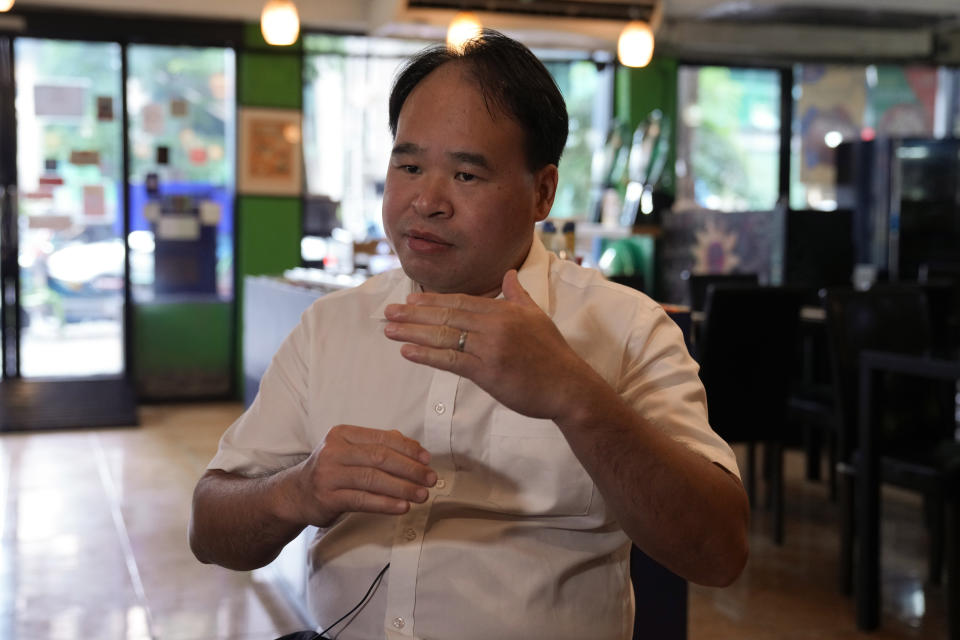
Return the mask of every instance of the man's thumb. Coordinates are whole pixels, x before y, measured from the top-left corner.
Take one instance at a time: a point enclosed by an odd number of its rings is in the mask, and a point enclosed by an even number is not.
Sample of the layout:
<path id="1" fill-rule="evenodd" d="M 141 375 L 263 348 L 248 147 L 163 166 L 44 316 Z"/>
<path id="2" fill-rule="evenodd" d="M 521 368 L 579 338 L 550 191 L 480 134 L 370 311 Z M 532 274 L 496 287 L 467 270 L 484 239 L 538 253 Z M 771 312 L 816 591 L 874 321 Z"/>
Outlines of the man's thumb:
<path id="1" fill-rule="evenodd" d="M 528 303 L 533 304 L 533 302 L 529 295 L 519 282 L 518 273 L 516 269 L 512 269 L 507 271 L 503 278 L 502 289 L 505 299 L 514 302 Z"/>

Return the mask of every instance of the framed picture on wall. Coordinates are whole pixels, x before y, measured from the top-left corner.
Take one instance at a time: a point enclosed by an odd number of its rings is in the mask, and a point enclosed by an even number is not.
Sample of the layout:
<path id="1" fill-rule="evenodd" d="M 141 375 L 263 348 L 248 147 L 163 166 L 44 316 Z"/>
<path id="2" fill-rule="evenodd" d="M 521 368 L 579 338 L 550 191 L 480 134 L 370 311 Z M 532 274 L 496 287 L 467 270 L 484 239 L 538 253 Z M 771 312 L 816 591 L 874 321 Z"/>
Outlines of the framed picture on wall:
<path id="1" fill-rule="evenodd" d="M 239 192 L 246 195 L 275 195 L 298 196 L 302 193 L 301 112 L 297 110 L 242 107 L 239 114 L 238 185 Z"/>

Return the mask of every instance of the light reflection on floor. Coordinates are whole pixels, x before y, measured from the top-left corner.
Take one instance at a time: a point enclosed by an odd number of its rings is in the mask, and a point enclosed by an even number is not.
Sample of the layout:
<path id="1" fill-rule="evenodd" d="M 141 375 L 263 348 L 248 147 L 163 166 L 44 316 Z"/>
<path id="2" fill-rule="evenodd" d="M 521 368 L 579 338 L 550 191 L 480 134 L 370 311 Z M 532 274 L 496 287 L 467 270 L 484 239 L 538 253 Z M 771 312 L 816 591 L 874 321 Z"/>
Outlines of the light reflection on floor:
<path id="1" fill-rule="evenodd" d="M 239 404 L 194 406 L 185 412 L 169 407 L 141 409 L 143 428 L 36 434 L 7 434 L 0 436 L 0 488 L 0 513 L 5 515 L 0 533 L 0 640 L 226 640 L 268 640 L 304 627 L 276 598 L 263 598 L 263 588 L 248 574 L 202 565 L 192 557 L 185 541 L 192 487 L 216 446 L 219 434 L 240 412 Z"/>

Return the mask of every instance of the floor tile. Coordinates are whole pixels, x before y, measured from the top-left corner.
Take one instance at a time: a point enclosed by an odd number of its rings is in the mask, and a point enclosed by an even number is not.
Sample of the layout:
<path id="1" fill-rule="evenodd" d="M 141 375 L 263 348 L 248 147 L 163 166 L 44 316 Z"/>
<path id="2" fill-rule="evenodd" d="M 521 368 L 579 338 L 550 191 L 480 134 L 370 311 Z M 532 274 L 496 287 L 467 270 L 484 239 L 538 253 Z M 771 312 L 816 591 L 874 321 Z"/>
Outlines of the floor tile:
<path id="1" fill-rule="evenodd" d="M 193 487 L 215 451 L 221 433 L 243 410 L 238 403 L 142 406 L 140 428 L 51 433 L 0 434 L 0 640 L 269 640 L 304 627 L 279 593 L 250 574 L 199 564 L 189 550 L 186 533 Z M 750 560 L 742 577 L 727 589 L 690 588 L 689 633 L 690 640 L 933 640 L 945 637 L 944 588 L 925 584 L 928 540 L 922 524 L 922 503 L 908 492 L 883 490 L 882 628 L 870 635 L 856 631 L 853 599 L 840 595 L 837 588 L 838 505 L 828 499 L 825 485 L 804 479 L 802 455 L 792 450 L 786 457 L 786 542 L 780 548 L 769 541 L 770 513 L 759 506 L 753 513 Z"/>

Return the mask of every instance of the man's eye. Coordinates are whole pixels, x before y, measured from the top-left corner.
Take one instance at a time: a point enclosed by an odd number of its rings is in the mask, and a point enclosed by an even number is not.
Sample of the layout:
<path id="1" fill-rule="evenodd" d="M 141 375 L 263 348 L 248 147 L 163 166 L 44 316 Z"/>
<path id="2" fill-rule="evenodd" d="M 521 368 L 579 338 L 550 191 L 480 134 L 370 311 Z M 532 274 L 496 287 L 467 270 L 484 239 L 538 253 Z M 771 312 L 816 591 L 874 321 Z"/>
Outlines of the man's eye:
<path id="1" fill-rule="evenodd" d="M 455 176 L 456 179 L 463 182 L 469 182 L 473 181 L 476 177 L 476 175 L 465 172 L 457 172 Z"/>
<path id="2" fill-rule="evenodd" d="M 419 174 L 419 167 L 415 165 L 401 165 L 401 170 L 409 174 Z"/>

